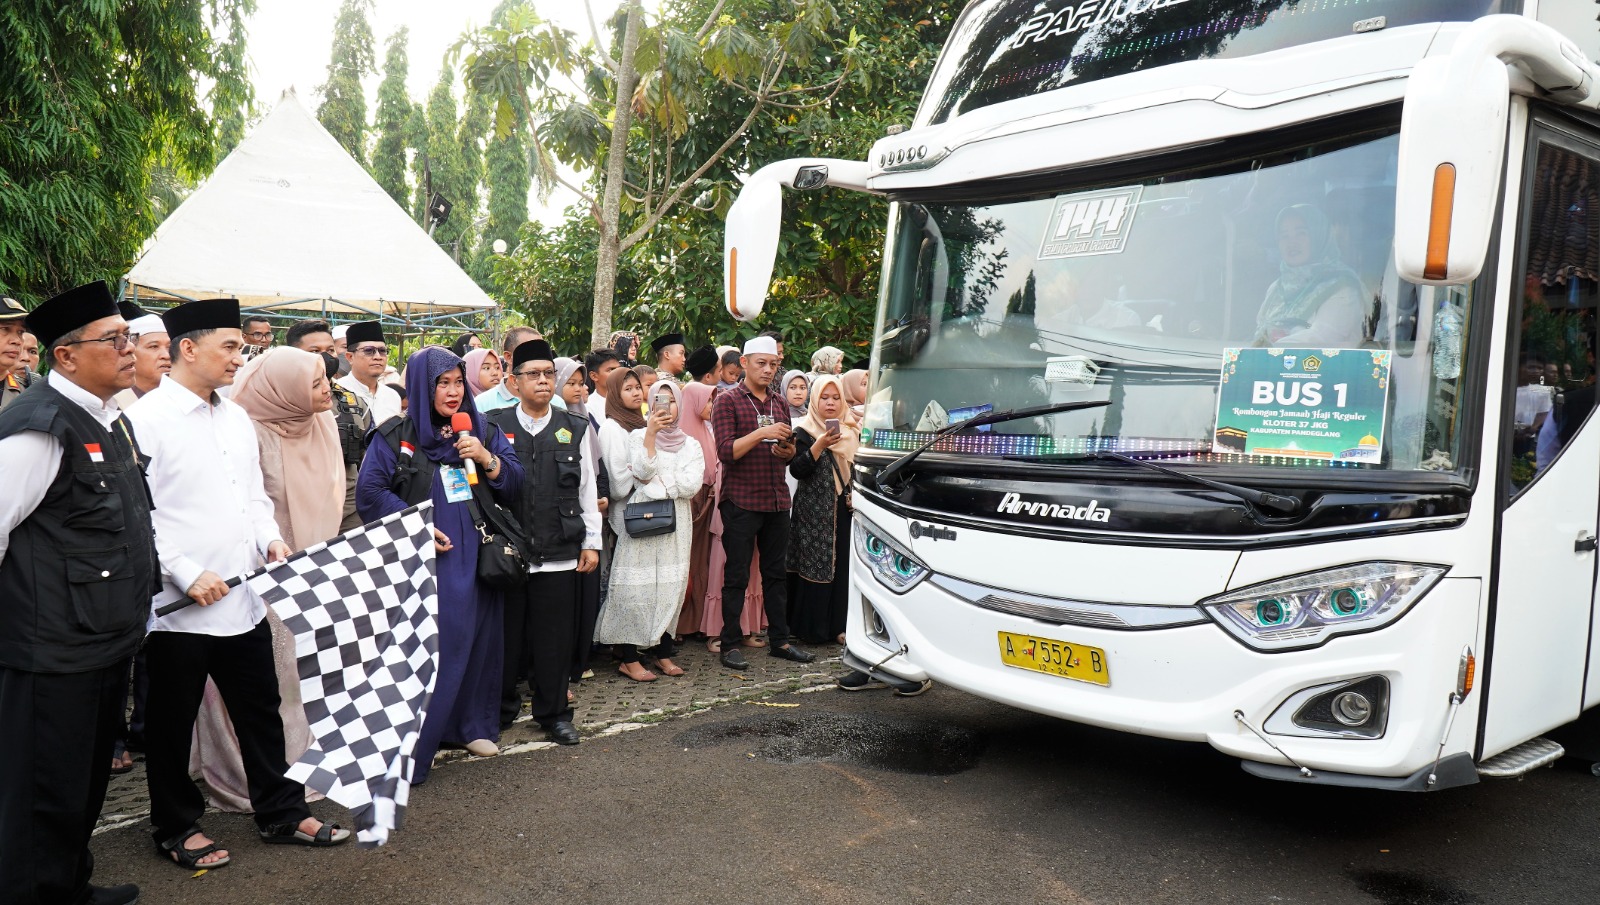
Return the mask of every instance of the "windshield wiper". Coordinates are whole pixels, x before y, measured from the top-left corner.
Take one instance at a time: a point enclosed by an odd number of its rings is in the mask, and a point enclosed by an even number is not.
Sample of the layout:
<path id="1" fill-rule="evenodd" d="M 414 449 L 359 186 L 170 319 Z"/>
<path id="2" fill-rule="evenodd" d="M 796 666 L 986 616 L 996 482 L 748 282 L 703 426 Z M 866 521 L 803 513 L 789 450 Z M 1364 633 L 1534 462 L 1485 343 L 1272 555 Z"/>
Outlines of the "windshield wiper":
<path id="1" fill-rule="evenodd" d="M 1302 504 L 1298 499 L 1227 482 L 1219 481 L 1160 465 L 1153 462 L 1110 450 L 1099 450 L 1088 454 L 1083 458 L 1112 459 L 1155 471 L 1234 496 L 1256 507 L 1283 515 L 1293 515 L 1299 512 Z"/>
<path id="2" fill-rule="evenodd" d="M 889 480 L 911 465 L 915 459 L 928 450 L 940 439 L 960 431 L 977 427 L 1076 410 L 1109 406 L 1110 400 L 1064 402 L 1032 407 L 982 413 L 961 421 L 950 424 L 934 433 L 929 439 L 917 448 L 900 456 L 878 473 L 875 480 L 878 490 L 889 491 Z"/>

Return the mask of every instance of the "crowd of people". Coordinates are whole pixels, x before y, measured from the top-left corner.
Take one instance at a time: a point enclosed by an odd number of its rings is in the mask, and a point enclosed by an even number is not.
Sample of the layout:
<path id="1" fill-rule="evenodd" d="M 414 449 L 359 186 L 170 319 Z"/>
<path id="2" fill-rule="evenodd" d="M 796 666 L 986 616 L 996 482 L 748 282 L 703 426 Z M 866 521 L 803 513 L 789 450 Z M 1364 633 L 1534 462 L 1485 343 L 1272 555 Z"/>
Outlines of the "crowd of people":
<path id="1" fill-rule="evenodd" d="M 207 799 L 191 776 L 203 775 L 214 807 L 253 813 L 263 841 L 318 846 L 341 844 L 350 831 L 314 818 L 305 805 L 317 795 L 284 775 L 310 743 L 292 637 L 249 585 L 228 580 L 387 515 L 432 501 L 438 596 L 439 667 L 409 779 L 422 784 L 441 746 L 493 757 L 501 733 L 526 711 L 556 744 L 579 744 L 572 688 L 605 662 L 635 683 L 683 676 L 679 647 L 704 642 L 728 670 L 748 669 L 747 650 L 805 664 L 815 657 L 800 644 L 842 643 L 846 624 L 851 477 L 867 383 L 864 369 L 843 373 L 844 352 L 827 346 L 810 357 L 810 370 L 784 370 L 783 338 L 768 332 L 735 346 L 693 348 L 674 332 L 645 344 L 630 331 L 583 355 L 561 355 L 532 327 L 510 328 L 495 345 L 474 334 L 414 351 L 397 369 L 382 324 L 299 320 L 282 333 L 229 298 L 187 302 L 156 315 L 115 299 L 97 282 L 27 310 L 7 298 L 0 307 L 0 543 L 0 596 L 27 604 L 0 608 L 0 725 L 27 744 L 0 746 L 0 884 L 31 902 L 130 902 L 136 889 L 90 887 L 87 844 L 110 773 L 131 770 L 131 750 L 145 753 L 156 853 L 187 870 L 219 868 L 233 855 L 199 827 Z M 47 377 L 23 354 L 43 347 Z"/>

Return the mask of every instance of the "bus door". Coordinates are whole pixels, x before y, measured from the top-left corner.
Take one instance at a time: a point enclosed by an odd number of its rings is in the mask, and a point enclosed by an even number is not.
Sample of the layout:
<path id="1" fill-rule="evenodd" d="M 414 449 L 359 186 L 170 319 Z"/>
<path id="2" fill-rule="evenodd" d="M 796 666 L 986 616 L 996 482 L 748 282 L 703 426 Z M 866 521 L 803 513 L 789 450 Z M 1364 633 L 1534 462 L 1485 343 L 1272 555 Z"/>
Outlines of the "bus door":
<path id="1" fill-rule="evenodd" d="M 1600 700 L 1600 663 L 1590 664 L 1597 624 L 1595 620 L 1597 512 L 1600 508 L 1600 425 L 1590 416 L 1596 404 L 1596 286 L 1600 278 L 1600 148 L 1553 122 L 1533 125 L 1522 193 L 1518 270 L 1523 283 L 1507 287 L 1511 312 L 1508 385 L 1501 426 L 1499 567 L 1487 687 L 1483 751 L 1487 756 L 1577 718 L 1582 709 Z"/>

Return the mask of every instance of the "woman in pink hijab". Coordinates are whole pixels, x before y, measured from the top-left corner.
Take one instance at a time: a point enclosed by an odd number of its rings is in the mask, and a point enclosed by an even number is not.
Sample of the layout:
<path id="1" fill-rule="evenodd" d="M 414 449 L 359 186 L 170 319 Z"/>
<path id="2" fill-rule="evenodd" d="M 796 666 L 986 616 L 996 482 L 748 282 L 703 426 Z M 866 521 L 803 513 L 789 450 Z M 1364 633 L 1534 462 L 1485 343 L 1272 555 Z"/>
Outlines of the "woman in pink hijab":
<path id="1" fill-rule="evenodd" d="M 503 378 L 502 364 L 497 354 L 492 349 L 480 348 L 468 352 L 464 358 L 464 374 L 470 390 L 475 398 L 499 386 Z"/>
<path id="2" fill-rule="evenodd" d="M 344 508 L 345 475 L 337 425 L 332 413 L 333 399 L 323 357 L 291 347 L 277 347 L 251 360 L 239 373 L 231 398 L 251 416 L 256 428 L 265 489 L 274 506 L 275 517 L 285 542 L 296 551 L 337 536 Z M 226 710 L 213 684 L 208 681 L 192 755 L 212 792 L 212 804 L 222 810 L 248 813 L 252 809 L 239 746 Z M 269 607 L 288 763 L 294 763 L 309 747 L 311 736 L 303 708 L 293 638 Z M 308 790 L 308 801 L 322 797 Z"/>

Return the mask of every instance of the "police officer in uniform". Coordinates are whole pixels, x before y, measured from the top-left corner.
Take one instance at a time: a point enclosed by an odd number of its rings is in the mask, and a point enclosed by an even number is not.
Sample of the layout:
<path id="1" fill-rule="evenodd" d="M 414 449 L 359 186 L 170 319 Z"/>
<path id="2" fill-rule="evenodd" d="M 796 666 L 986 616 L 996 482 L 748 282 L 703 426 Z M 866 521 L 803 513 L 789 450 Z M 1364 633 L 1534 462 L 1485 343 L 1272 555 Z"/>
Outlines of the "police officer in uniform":
<path id="1" fill-rule="evenodd" d="M 573 721 L 574 711 L 567 699 L 581 605 L 578 574 L 593 572 L 598 566 L 601 541 L 595 470 L 582 450 L 588 419 L 551 406 L 556 390 L 555 355 L 546 340 L 534 339 L 518 345 L 513 354 L 510 379 L 521 403 L 486 416 L 513 446 L 524 467 L 524 478 L 514 515 L 526 532 L 531 575 L 523 589 L 508 593 L 504 609 L 505 658 L 501 721 L 506 726 L 520 713 L 522 702 L 516 683 L 525 673 L 532 695 L 531 714 L 553 741 L 567 746 L 580 743 Z"/>
<path id="2" fill-rule="evenodd" d="M 25 318 L 28 312 L 21 303 L 11 297 L 0 297 L 0 411 L 19 397 L 29 384 L 27 378 L 18 376 L 15 371 L 24 349 Z"/>
<path id="3" fill-rule="evenodd" d="M 337 423 L 346 476 L 346 491 L 340 529 L 343 533 L 359 526 L 363 523 L 355 509 L 355 482 L 370 430 L 374 425 L 368 407 L 349 389 L 335 382 L 339 371 L 339 358 L 332 353 L 337 348 L 332 327 L 322 319 L 296 322 L 286 333 L 286 345 L 323 356 L 328 380 L 334 402 L 333 412 Z"/>
<path id="4" fill-rule="evenodd" d="M 26 325 L 47 347 L 52 371 L 0 411 L 0 612 L 0 822 L 0 891 L 16 905 L 127 904 L 139 899 L 136 886 L 90 887 L 92 860 L 88 845 L 105 796 L 114 741 L 123 715 L 129 659 L 142 641 L 159 572 L 142 454 L 112 397 L 132 384 L 134 360 L 128 329 L 105 282 L 97 282 L 62 293 L 26 316 Z"/>
<path id="5" fill-rule="evenodd" d="M 373 423 L 369 409 L 354 393 L 335 382 L 338 371 L 338 360 L 325 352 L 324 357 L 327 368 L 327 378 L 333 395 L 335 416 L 346 474 L 346 489 L 344 509 L 340 527 L 342 533 L 361 526 L 363 522 L 356 510 L 356 479 Z"/>

